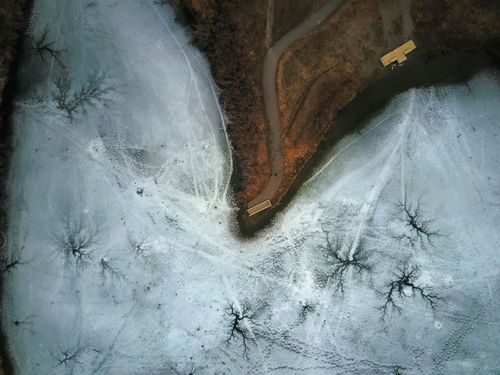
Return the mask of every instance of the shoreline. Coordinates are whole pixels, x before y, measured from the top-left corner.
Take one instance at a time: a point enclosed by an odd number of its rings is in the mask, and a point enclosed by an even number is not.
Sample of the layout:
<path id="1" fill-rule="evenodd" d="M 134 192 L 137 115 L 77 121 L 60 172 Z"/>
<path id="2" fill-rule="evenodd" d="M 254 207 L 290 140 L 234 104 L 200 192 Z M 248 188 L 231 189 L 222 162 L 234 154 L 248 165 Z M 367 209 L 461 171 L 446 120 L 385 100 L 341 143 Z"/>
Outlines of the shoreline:
<path id="1" fill-rule="evenodd" d="M 390 73 L 381 78 L 371 85 L 357 96 L 348 104 L 339 111 L 331 126 L 312 157 L 308 160 L 304 167 L 299 173 L 278 206 L 263 212 L 259 224 L 251 228 L 246 227 L 238 215 L 238 221 L 241 237 L 251 239 L 260 231 L 272 224 L 276 214 L 286 210 L 297 194 L 305 181 L 309 179 L 324 160 L 330 150 L 343 136 L 356 131 L 361 126 L 373 115 L 382 110 L 393 97 L 412 88 L 416 88 L 464 83 L 478 73 L 487 69 L 495 69 L 500 70 L 500 58 L 484 50 L 471 50 L 454 53 L 428 62 L 423 57 L 416 54 L 410 56 L 405 64 L 396 68 Z"/>
<path id="2" fill-rule="evenodd" d="M 342 117 L 349 114 L 350 102 L 362 103 L 351 112 L 368 113 L 398 92 L 403 85 L 407 88 L 446 82 L 451 74 L 458 80 L 463 74 L 455 67 L 435 70 L 442 73 L 429 73 L 427 65 L 462 51 L 482 49 L 500 57 L 500 29 L 496 26 L 500 8 L 492 8 L 489 0 L 467 1 L 463 4 L 433 0 L 424 3 L 384 4 L 377 0 L 344 2 L 330 18 L 291 45 L 284 53 L 278 64 L 277 80 L 279 113 L 282 120 L 284 172 L 279 174 L 271 149 L 278 143 L 270 141 L 273 135 L 265 114 L 261 64 L 269 48 L 269 37 L 275 21 L 279 20 L 279 35 L 302 22 L 310 13 L 294 7 L 290 0 L 275 3 L 290 10 L 291 18 L 278 14 L 262 0 L 252 3 L 239 2 L 217 6 L 208 2 L 197 3 L 192 0 L 175 0 L 176 5 L 182 8 L 191 31 L 192 44 L 202 52 L 209 62 L 214 79 L 220 90 L 219 102 L 224 107 L 228 120 L 228 131 L 234 151 L 233 159 L 238 170 L 233 176 L 233 198 L 239 210 L 236 219 L 240 236 L 251 236 L 269 224 L 276 211 L 280 212 L 294 194 L 301 171 L 310 168 L 310 161 L 318 158 L 326 139 L 337 138 L 354 126 L 343 122 Z M 405 65 L 394 70 L 382 67 L 379 58 L 398 45 L 412 38 L 417 45 Z M 248 206 L 270 197 L 269 189 L 261 195 L 265 187 L 279 185 L 271 203 L 279 206 L 250 217 L 246 211 Z M 387 86 L 378 88 L 379 101 L 360 101 L 357 97 L 369 97 L 370 85 L 375 85 L 381 79 Z M 412 72 L 426 77 L 419 77 L 410 85 L 400 71 Z M 403 82 L 384 80 L 388 76 L 399 76 Z M 464 71 L 472 72 L 476 69 L 472 61 Z M 349 121 L 358 121 L 360 116 L 355 116 Z M 305 5 L 306 0 L 300 0 L 297 4 Z M 475 11 L 467 11 L 473 3 Z M 314 1 L 318 6 L 326 1 Z M 331 131 L 332 122 L 336 129 Z"/>
<path id="3" fill-rule="evenodd" d="M 275 205 L 277 204 L 274 198 L 280 187 L 285 169 L 282 124 L 280 113 L 278 97 L 278 87 L 277 74 L 279 61 L 284 52 L 293 44 L 298 40 L 316 28 L 324 21 L 330 17 L 342 4 L 345 0 L 328 0 L 321 8 L 300 24 L 287 33 L 266 51 L 262 65 L 262 88 L 265 106 L 266 121 L 269 127 L 269 143 L 271 166 L 271 174 L 265 186 L 257 196 L 247 203 L 247 207 L 250 208 L 267 200 L 273 200 Z"/>
<path id="4" fill-rule="evenodd" d="M 7 76 L 10 78 L 6 83 L 1 94 L 2 99 L 0 107 L 0 112 L 2 115 L 0 123 L 0 159 L 2 163 L 0 174 L 3 182 L 0 188 L 1 203 L 0 204 L 0 232 L 7 233 L 10 225 L 8 217 L 7 209 L 9 197 L 6 187 L 6 183 L 10 172 L 10 164 L 13 151 L 12 139 L 13 127 L 10 119 L 13 113 L 14 105 L 14 101 L 18 88 L 18 75 L 20 66 L 22 62 L 23 48 L 26 38 L 26 32 L 29 26 L 29 19 L 32 9 L 33 1 L 27 0 L 20 5 L 23 18 L 21 28 L 17 31 L 18 37 L 14 45 L 14 55 L 9 65 Z M 4 329 L 3 314 L 3 310 L 0 306 L 0 311 L 2 315 L 0 322 L 0 359 L 1 357 L 0 368 L 1 374 L 10 375 L 15 374 L 12 356 L 9 350 L 8 339 Z M 2 302 L 5 273 L 0 278 L 0 300 Z M 8 237 L 4 234 L 4 240 L 3 249 L 8 241 Z"/>

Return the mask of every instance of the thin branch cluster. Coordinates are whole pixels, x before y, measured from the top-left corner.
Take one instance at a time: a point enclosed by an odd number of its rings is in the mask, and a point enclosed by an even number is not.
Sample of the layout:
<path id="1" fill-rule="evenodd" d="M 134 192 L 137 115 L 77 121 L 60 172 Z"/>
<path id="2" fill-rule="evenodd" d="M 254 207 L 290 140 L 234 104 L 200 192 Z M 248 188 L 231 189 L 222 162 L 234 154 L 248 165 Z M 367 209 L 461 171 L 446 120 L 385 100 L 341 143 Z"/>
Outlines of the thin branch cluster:
<path id="1" fill-rule="evenodd" d="M 15 269 L 20 266 L 29 263 L 29 261 L 26 261 L 22 260 L 20 251 L 18 253 L 13 255 L 9 257 L 3 256 L 5 255 L 0 256 L 0 263 L 2 266 L 2 272 L 5 273 L 10 273 Z"/>
<path id="2" fill-rule="evenodd" d="M 49 25 L 46 25 L 40 37 L 33 39 L 32 50 L 33 53 L 41 58 L 41 59 L 45 64 L 45 58 L 47 55 L 53 58 L 64 68 L 66 67 L 62 62 L 60 57 L 62 52 L 67 52 L 67 49 L 56 49 L 55 45 L 55 41 L 50 42 L 48 37 L 50 30 Z"/>
<path id="3" fill-rule="evenodd" d="M 314 305 L 307 302 L 306 302 L 302 304 L 301 303 L 300 309 L 298 322 L 301 323 L 305 322 L 309 314 L 313 313 L 315 309 L 315 307 Z"/>
<path id="4" fill-rule="evenodd" d="M 17 246 L 10 255 L 6 255 L 3 251 L 1 255 L 0 253 L 0 258 L 1 272 L 6 274 L 12 272 L 20 266 L 30 263 L 30 260 L 23 260 L 22 253 L 24 249 L 24 245 L 22 246 Z M 26 240 L 27 233 L 23 239 Z"/>
<path id="5" fill-rule="evenodd" d="M 62 350 L 60 354 L 57 356 L 55 356 L 58 362 L 58 366 L 61 365 L 69 366 L 72 362 L 77 364 L 81 364 L 81 363 L 78 358 L 81 354 L 79 349 L 75 350 Z"/>
<path id="6" fill-rule="evenodd" d="M 397 365 L 393 367 L 392 372 L 395 375 L 403 375 L 403 372 L 401 372 L 407 368 L 405 368 L 399 365 Z"/>
<path id="7" fill-rule="evenodd" d="M 146 243 L 146 239 L 144 238 L 139 240 L 135 240 L 129 237 L 128 240 L 129 243 L 131 248 L 132 248 L 135 255 L 137 257 L 145 259 L 147 261 L 150 256 L 150 252 L 151 252 L 150 246 Z"/>
<path id="8" fill-rule="evenodd" d="M 23 319 L 15 319 L 17 320 L 13 321 L 13 325 L 17 328 L 23 330 L 33 333 L 35 333 L 34 332 L 33 328 L 32 330 L 33 322 L 32 320 L 33 316 L 29 316 Z"/>
<path id="9" fill-rule="evenodd" d="M 103 282 L 108 278 L 112 280 L 116 280 L 117 281 L 122 282 L 126 281 L 126 278 L 119 268 L 116 264 L 116 259 L 111 259 L 105 256 L 105 257 L 101 258 L 100 263 L 99 261 L 101 275 Z"/>
<path id="10" fill-rule="evenodd" d="M 332 283 L 336 291 L 340 291 L 344 295 L 345 287 L 345 283 L 350 270 L 355 278 L 356 278 L 361 276 L 363 272 L 370 272 L 372 268 L 367 261 L 368 258 L 364 252 L 361 246 L 358 246 L 352 255 L 342 253 L 340 243 L 339 245 L 338 240 L 334 246 L 331 242 L 328 235 L 326 235 L 326 246 L 321 246 L 325 256 L 328 265 L 328 269 L 320 271 L 318 275 L 319 281 L 324 285 L 330 282 Z"/>
<path id="11" fill-rule="evenodd" d="M 67 70 L 63 70 L 62 74 L 54 81 L 57 91 L 51 94 L 56 103 L 57 108 L 65 112 L 69 118 L 73 118 L 76 113 L 88 106 L 94 107 L 98 104 L 108 105 L 110 101 L 106 97 L 109 93 L 118 91 L 116 85 L 106 85 L 107 75 L 105 72 L 100 72 L 97 68 L 87 75 L 86 83 L 77 91 L 73 91 L 72 86 L 73 80 Z"/>
<path id="12" fill-rule="evenodd" d="M 229 335 L 227 339 L 226 338 L 227 343 L 237 339 L 238 337 L 242 339 L 244 356 L 248 359 L 248 345 L 249 341 L 254 341 L 253 335 L 248 328 L 248 324 L 252 321 L 253 317 L 250 306 L 246 305 L 247 304 L 242 305 L 241 309 L 236 307 L 232 302 L 226 309 L 226 315 L 229 319 Z"/>
<path id="13" fill-rule="evenodd" d="M 424 300 L 432 310 L 436 310 L 437 302 L 443 299 L 429 289 L 431 288 L 416 283 L 419 268 L 415 266 L 410 267 L 406 266 L 398 267 L 398 273 L 394 274 L 394 278 L 386 285 L 387 290 L 381 293 L 384 299 L 384 304 L 378 308 L 381 310 L 383 319 L 391 312 L 395 311 L 399 313 L 403 310 L 400 304 L 406 297 L 410 296 L 414 298 L 419 295 L 423 301 Z"/>
<path id="14" fill-rule="evenodd" d="M 431 229 L 432 220 L 428 219 L 426 220 L 422 219 L 421 204 L 421 196 L 417 202 L 416 208 L 409 204 L 405 198 L 403 202 L 399 201 L 397 205 L 398 209 L 403 213 L 406 224 L 409 230 L 409 233 L 404 233 L 398 236 L 399 239 L 405 239 L 413 245 L 418 240 L 422 246 L 426 242 L 432 246 L 434 246 L 432 242 L 433 238 L 440 235 L 439 231 Z"/>
<path id="15" fill-rule="evenodd" d="M 91 259 L 93 259 L 93 246 L 97 240 L 95 238 L 97 233 L 90 228 L 90 225 L 85 225 L 82 219 L 72 219 L 68 217 L 63 224 L 63 229 L 62 233 L 57 233 L 52 236 L 51 240 L 56 246 L 57 251 L 63 255 L 65 259 L 65 265 L 69 266 L 73 260 L 74 260 L 79 268 L 86 266 Z"/>
<path id="16" fill-rule="evenodd" d="M 193 365 L 189 368 L 191 369 L 180 371 L 178 370 L 177 366 L 170 366 L 170 368 L 169 369 L 173 371 L 173 374 L 178 375 L 194 375 L 198 372 L 197 371 L 201 369 L 201 367 L 194 367 L 194 365 Z"/>

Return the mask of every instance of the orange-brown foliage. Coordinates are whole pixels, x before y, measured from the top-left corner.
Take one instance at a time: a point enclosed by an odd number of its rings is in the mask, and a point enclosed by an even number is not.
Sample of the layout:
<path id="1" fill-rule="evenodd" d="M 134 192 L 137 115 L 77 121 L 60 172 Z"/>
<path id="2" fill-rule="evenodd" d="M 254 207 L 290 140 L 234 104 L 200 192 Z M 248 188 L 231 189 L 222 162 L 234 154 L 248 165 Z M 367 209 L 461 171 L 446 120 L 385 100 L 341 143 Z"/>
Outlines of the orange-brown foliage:
<path id="1" fill-rule="evenodd" d="M 229 8 L 236 0 L 175 0 L 180 4 L 186 9 L 194 15 L 201 18 L 206 19 L 212 18 L 219 15 L 221 11 Z"/>
<path id="2" fill-rule="evenodd" d="M 25 1 L 23 0 L 2 0 L 0 3 L 0 95 L 7 80 L 6 74 L 7 76 L 8 67 L 13 58 L 14 52 L 14 46 L 19 35 L 18 33 L 22 26 L 23 16 L 22 11 Z M 1 94 L 0 96 L 0 103 L 1 101 Z"/>
<path id="3" fill-rule="evenodd" d="M 261 190 L 267 181 L 270 171 L 265 123 L 259 114 L 256 114 L 256 105 L 258 98 L 255 87 L 251 83 L 251 67 L 255 62 L 252 51 L 248 45 L 245 36 L 231 17 L 231 7 L 232 1 L 198 0 L 179 0 L 190 11 L 194 21 L 192 34 L 193 42 L 205 55 L 211 64 L 214 80 L 221 89 L 220 101 L 225 110 L 228 117 L 228 131 L 232 142 L 239 171 L 239 179 L 237 189 L 237 200 L 242 205 Z"/>

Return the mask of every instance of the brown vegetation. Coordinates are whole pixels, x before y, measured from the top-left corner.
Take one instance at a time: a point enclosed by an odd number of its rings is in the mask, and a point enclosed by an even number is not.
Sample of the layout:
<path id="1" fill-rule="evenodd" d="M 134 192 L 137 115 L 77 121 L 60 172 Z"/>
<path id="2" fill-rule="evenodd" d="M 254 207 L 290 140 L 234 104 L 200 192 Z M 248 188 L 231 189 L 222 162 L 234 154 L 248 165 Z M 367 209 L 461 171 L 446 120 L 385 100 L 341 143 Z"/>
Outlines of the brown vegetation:
<path id="1" fill-rule="evenodd" d="M 423 61 L 428 61 L 460 50 L 483 49 L 500 55 L 500 9 L 494 0 L 466 0 L 462 1 L 438 0 L 403 2 L 396 0 L 347 0 L 332 17 L 295 43 L 283 54 L 278 67 L 278 94 L 284 138 L 285 172 L 281 186 L 272 203 L 276 205 L 287 192 L 299 173 L 314 154 L 325 134 L 332 126 L 339 111 L 377 80 L 390 74 L 392 69 L 382 67 L 378 58 L 409 39 L 416 41 L 417 49 L 408 58 Z M 240 172 L 237 196 L 237 202 L 241 209 L 240 216 L 246 229 L 259 227 L 259 221 L 269 218 L 270 212 L 260 213 L 251 219 L 245 216 L 246 203 L 258 194 L 269 177 L 267 122 L 265 118 L 261 84 L 262 61 L 268 45 L 296 26 L 323 4 L 325 0 L 260 0 L 222 1 L 178 0 L 193 14 L 195 42 L 211 61 L 215 80 L 223 90 L 221 101 L 229 117 L 229 128 Z M 340 137 L 347 129 L 334 132 Z"/>
<path id="2" fill-rule="evenodd" d="M 16 53 L 15 46 L 20 34 L 23 24 L 24 17 L 23 12 L 26 2 L 25 0 L 2 0 L 0 3 L 0 104 L 1 106 L 5 86 L 9 80 L 14 78 L 9 76 L 9 70 Z M 11 152 L 10 141 L 7 127 L 4 120 L 9 116 L 3 112 L 7 106 L 3 105 L 0 114 L 0 215 L 0 233 L 6 233 L 7 229 L 7 217 L 5 207 L 7 196 L 5 188 L 5 184 L 8 171 L 9 160 Z M 0 333 L 0 374 L 11 371 L 11 365 L 8 360 L 7 353 L 3 339 L 3 335 Z"/>
<path id="3" fill-rule="evenodd" d="M 241 203 L 258 194 L 265 184 L 270 173 L 270 167 L 266 124 L 263 114 L 262 94 L 260 84 L 260 73 L 256 74 L 261 64 L 240 22 L 235 19 L 238 14 L 234 12 L 234 1 L 223 1 L 215 3 L 211 1 L 202 2 L 191 0 L 181 0 L 182 5 L 188 10 L 193 23 L 192 35 L 194 44 L 205 54 L 211 63 L 214 80 L 221 89 L 220 101 L 228 116 L 228 129 L 232 142 L 239 171 L 237 185 L 237 200 Z"/>
<path id="4" fill-rule="evenodd" d="M 13 62 L 15 53 L 15 45 L 19 36 L 23 23 L 23 9 L 25 2 L 24 0 L 3 0 L 0 4 L 0 93 L 1 95 L 8 80 L 13 78 L 8 76 L 10 64 Z M 4 184 L 6 179 L 8 163 L 10 155 L 10 144 L 8 139 L 6 139 L 6 124 L 2 121 L 5 114 L 0 112 L 0 174 L 1 178 L 0 191 L 0 231 L 6 231 L 6 218 L 4 212 L 4 204 L 6 197 Z M 2 102 L 2 98 L 0 94 L 0 105 Z"/>
<path id="5" fill-rule="evenodd" d="M 0 4 L 0 94 L 3 92 L 5 86 L 8 80 L 12 78 L 8 76 L 10 64 L 13 62 L 15 53 L 15 45 L 19 37 L 19 33 L 23 25 L 23 8 L 25 4 L 25 0 L 3 0 Z M 0 191 L 0 231 L 6 232 L 6 216 L 4 210 L 4 204 L 6 197 L 5 188 L 4 184 L 6 179 L 9 158 L 10 156 L 10 144 L 8 139 L 6 139 L 6 125 L 2 121 L 5 114 L 0 112 L 0 174 L 1 178 Z M 2 102 L 2 97 L 0 96 L 0 105 Z"/>
<path id="6" fill-rule="evenodd" d="M 265 41 L 267 21 L 271 21 L 273 42 L 289 30 L 291 24 L 298 24 L 322 5 L 323 0 L 305 1 L 279 0 L 271 20 L 267 20 L 267 12 L 270 0 L 243 1 L 229 0 L 221 1 L 177 0 L 188 13 L 192 26 L 193 43 L 203 52 L 210 61 L 215 81 L 222 90 L 220 100 L 228 116 L 228 128 L 235 153 L 237 168 L 235 183 L 237 204 L 244 210 L 247 202 L 256 196 L 265 185 L 270 175 L 270 168 L 267 120 L 265 116 L 262 89 L 262 60 L 267 50 Z"/>
<path id="7" fill-rule="evenodd" d="M 272 45 L 276 42 L 289 31 L 300 24 L 321 7 L 325 2 L 325 0 L 292 1 L 288 0 L 270 0 L 269 3 L 272 3 L 273 10 L 272 31 Z"/>
<path id="8" fill-rule="evenodd" d="M 286 192 L 298 173 L 315 152 L 319 143 L 323 138 L 339 111 L 379 76 L 384 72 L 378 58 L 388 50 L 411 37 L 412 24 L 402 15 L 410 10 L 396 4 L 389 8 L 390 12 L 381 14 L 379 0 L 355 0 L 345 2 L 334 15 L 317 28 L 294 44 L 284 54 L 278 67 L 278 89 L 282 123 L 284 135 L 285 167 L 285 176 L 282 186 L 282 195 Z M 400 26 L 395 28 L 397 22 Z"/>
<path id="9" fill-rule="evenodd" d="M 500 7 L 497 0 L 464 0 L 460 1 L 442 0 L 430 0 L 423 2 L 412 2 L 411 12 L 415 25 L 416 40 L 426 40 L 426 54 L 432 59 L 457 50 L 484 49 L 500 56 L 500 25 L 498 21 L 500 17 Z"/>
<path id="10" fill-rule="evenodd" d="M 18 33 L 23 24 L 23 16 L 22 11 L 25 1 L 23 0 L 3 0 L 0 4 L 0 93 L 1 93 L 9 77 L 7 77 L 9 66 L 13 59 L 15 53 L 14 48 L 16 42 L 18 38 Z"/>
<path id="11" fill-rule="evenodd" d="M 476 49 L 485 49 L 498 55 L 500 51 L 500 28 L 497 22 L 500 16 L 500 8 L 491 0 L 470 0 L 463 2 L 434 0 L 430 1 L 406 3 L 389 0 L 353 0 L 345 2 L 330 19 L 290 47 L 280 61 L 278 76 L 278 87 L 283 130 L 286 165 L 282 191 L 284 195 L 298 173 L 315 152 L 319 143 L 341 109 L 376 80 L 390 73 L 391 69 L 383 68 L 378 58 L 391 49 L 412 38 L 416 41 L 418 48 L 409 58 L 432 59 L 461 50 Z"/>

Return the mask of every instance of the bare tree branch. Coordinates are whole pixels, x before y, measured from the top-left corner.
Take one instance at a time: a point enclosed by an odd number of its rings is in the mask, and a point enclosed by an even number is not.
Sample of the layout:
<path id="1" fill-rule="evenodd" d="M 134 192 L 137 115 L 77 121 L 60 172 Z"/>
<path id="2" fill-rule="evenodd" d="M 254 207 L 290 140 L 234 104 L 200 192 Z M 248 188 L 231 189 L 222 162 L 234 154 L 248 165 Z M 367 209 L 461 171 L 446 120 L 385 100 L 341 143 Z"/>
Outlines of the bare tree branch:
<path id="1" fill-rule="evenodd" d="M 79 356 L 81 355 L 82 349 L 80 348 L 73 349 L 75 348 L 71 349 L 68 349 L 62 350 L 56 355 L 52 354 L 53 357 L 58 361 L 57 366 L 61 366 L 62 365 L 66 366 L 70 366 L 74 364 L 82 364 L 79 360 Z"/>
<path id="2" fill-rule="evenodd" d="M 63 219 L 63 229 L 62 233 L 55 233 L 50 239 L 55 245 L 58 252 L 64 256 L 65 260 L 65 266 L 69 266 L 74 259 L 77 267 L 82 268 L 86 266 L 91 259 L 93 259 L 93 251 L 92 246 L 95 244 L 98 231 L 93 229 L 89 223 L 85 224 L 83 218 L 73 218 L 69 215 Z"/>
<path id="3" fill-rule="evenodd" d="M 300 309 L 298 323 L 304 323 L 307 318 L 307 316 L 315 310 L 315 306 L 314 305 L 307 302 L 305 302 L 300 306 L 301 308 Z"/>
<path id="4" fill-rule="evenodd" d="M 34 333 L 34 330 L 32 328 L 33 324 L 32 317 L 33 319 L 33 315 L 32 315 L 22 319 L 17 319 L 13 322 L 11 323 L 17 328 L 27 331 L 31 333 Z"/>
<path id="5" fill-rule="evenodd" d="M 120 270 L 116 263 L 118 260 L 111 258 L 105 257 L 101 258 L 99 263 L 101 275 L 104 284 L 107 278 L 114 280 L 122 283 L 126 281 L 127 279 L 126 275 L 122 272 Z"/>
<path id="6" fill-rule="evenodd" d="M 106 105 L 111 102 L 106 96 L 112 92 L 118 92 L 118 87 L 115 85 L 105 85 L 108 77 L 106 72 L 100 72 L 96 69 L 89 73 L 85 84 L 81 86 L 79 90 L 74 91 L 71 96 L 73 79 L 65 68 L 61 75 L 55 79 L 54 83 L 58 91 L 52 93 L 52 97 L 55 101 L 58 108 L 66 113 L 69 118 L 73 119 L 75 114 L 87 106 L 95 107 L 98 103 Z"/>
<path id="7" fill-rule="evenodd" d="M 399 365 L 395 365 L 397 366 L 394 366 L 391 372 L 395 375 L 403 375 L 403 372 L 401 372 L 407 368 L 405 368 Z"/>
<path id="8" fill-rule="evenodd" d="M 244 357 L 248 359 L 248 343 L 255 340 L 247 325 L 253 320 L 254 314 L 252 314 L 250 306 L 244 303 L 239 310 L 232 302 L 226 309 L 226 314 L 229 319 L 229 335 L 225 342 L 229 343 L 233 340 L 236 340 L 238 337 L 242 339 L 243 345 L 243 351 Z"/>
<path id="9" fill-rule="evenodd" d="M 328 235 L 326 233 L 326 246 L 320 246 L 326 260 L 328 268 L 318 272 L 318 278 L 321 284 L 326 285 L 332 283 L 336 291 L 340 291 L 343 295 L 345 291 L 345 282 L 350 270 L 352 273 L 353 277 L 357 278 L 361 276 L 363 272 L 370 272 L 372 268 L 367 261 L 368 258 L 364 252 L 362 246 L 358 246 L 352 255 L 348 254 L 342 254 L 342 249 L 338 239 L 333 245 Z"/>
<path id="10" fill-rule="evenodd" d="M 194 365 L 191 365 L 189 369 L 179 370 L 178 367 L 180 366 L 176 365 L 171 365 L 168 369 L 174 372 L 172 373 L 169 372 L 169 374 L 182 375 L 196 375 L 197 371 L 202 369 L 200 368 L 202 367 L 194 367 Z"/>
<path id="11" fill-rule="evenodd" d="M 395 312 L 401 313 L 402 309 L 399 302 L 409 296 L 415 298 L 415 296 L 419 295 L 434 312 L 439 301 L 444 299 L 443 298 L 433 293 L 430 288 L 416 283 L 419 268 L 415 266 L 410 267 L 406 266 L 400 266 L 397 273 L 393 275 L 394 279 L 389 282 L 386 286 L 387 290 L 381 293 L 384 299 L 384 303 L 378 308 L 382 313 L 382 320 L 390 313 Z"/>
<path id="12" fill-rule="evenodd" d="M 48 23 L 44 28 L 42 35 L 38 38 L 33 38 L 32 52 L 40 57 L 45 64 L 45 56 L 48 55 L 52 57 L 60 64 L 62 68 L 67 68 L 62 62 L 60 58 L 61 53 L 67 52 L 67 49 L 56 50 L 55 45 L 55 41 L 50 42 L 48 39 L 48 35 L 50 30 Z"/>
<path id="13" fill-rule="evenodd" d="M 433 238 L 441 235 L 440 231 L 431 229 L 432 220 L 428 219 L 426 220 L 422 218 L 423 215 L 421 210 L 422 204 L 421 202 L 423 193 L 418 200 L 415 208 L 412 204 L 408 203 L 406 198 L 402 201 L 398 201 L 397 206 L 398 210 L 403 214 L 406 225 L 409 229 L 409 233 L 403 233 L 397 236 L 398 239 L 405 239 L 413 246 L 417 240 L 424 246 L 426 240 L 429 245 L 434 246 L 433 242 Z"/>
<path id="14" fill-rule="evenodd" d="M 25 232 L 23 244 L 22 246 L 13 246 L 12 253 L 8 254 L 3 253 L 8 249 L 2 249 L 4 250 L 0 256 L 0 263 L 2 267 L 1 270 L 4 273 L 10 273 L 20 266 L 28 264 L 32 261 L 30 260 L 23 260 L 22 253 L 24 249 L 24 243 L 26 239 L 28 231 Z"/>

